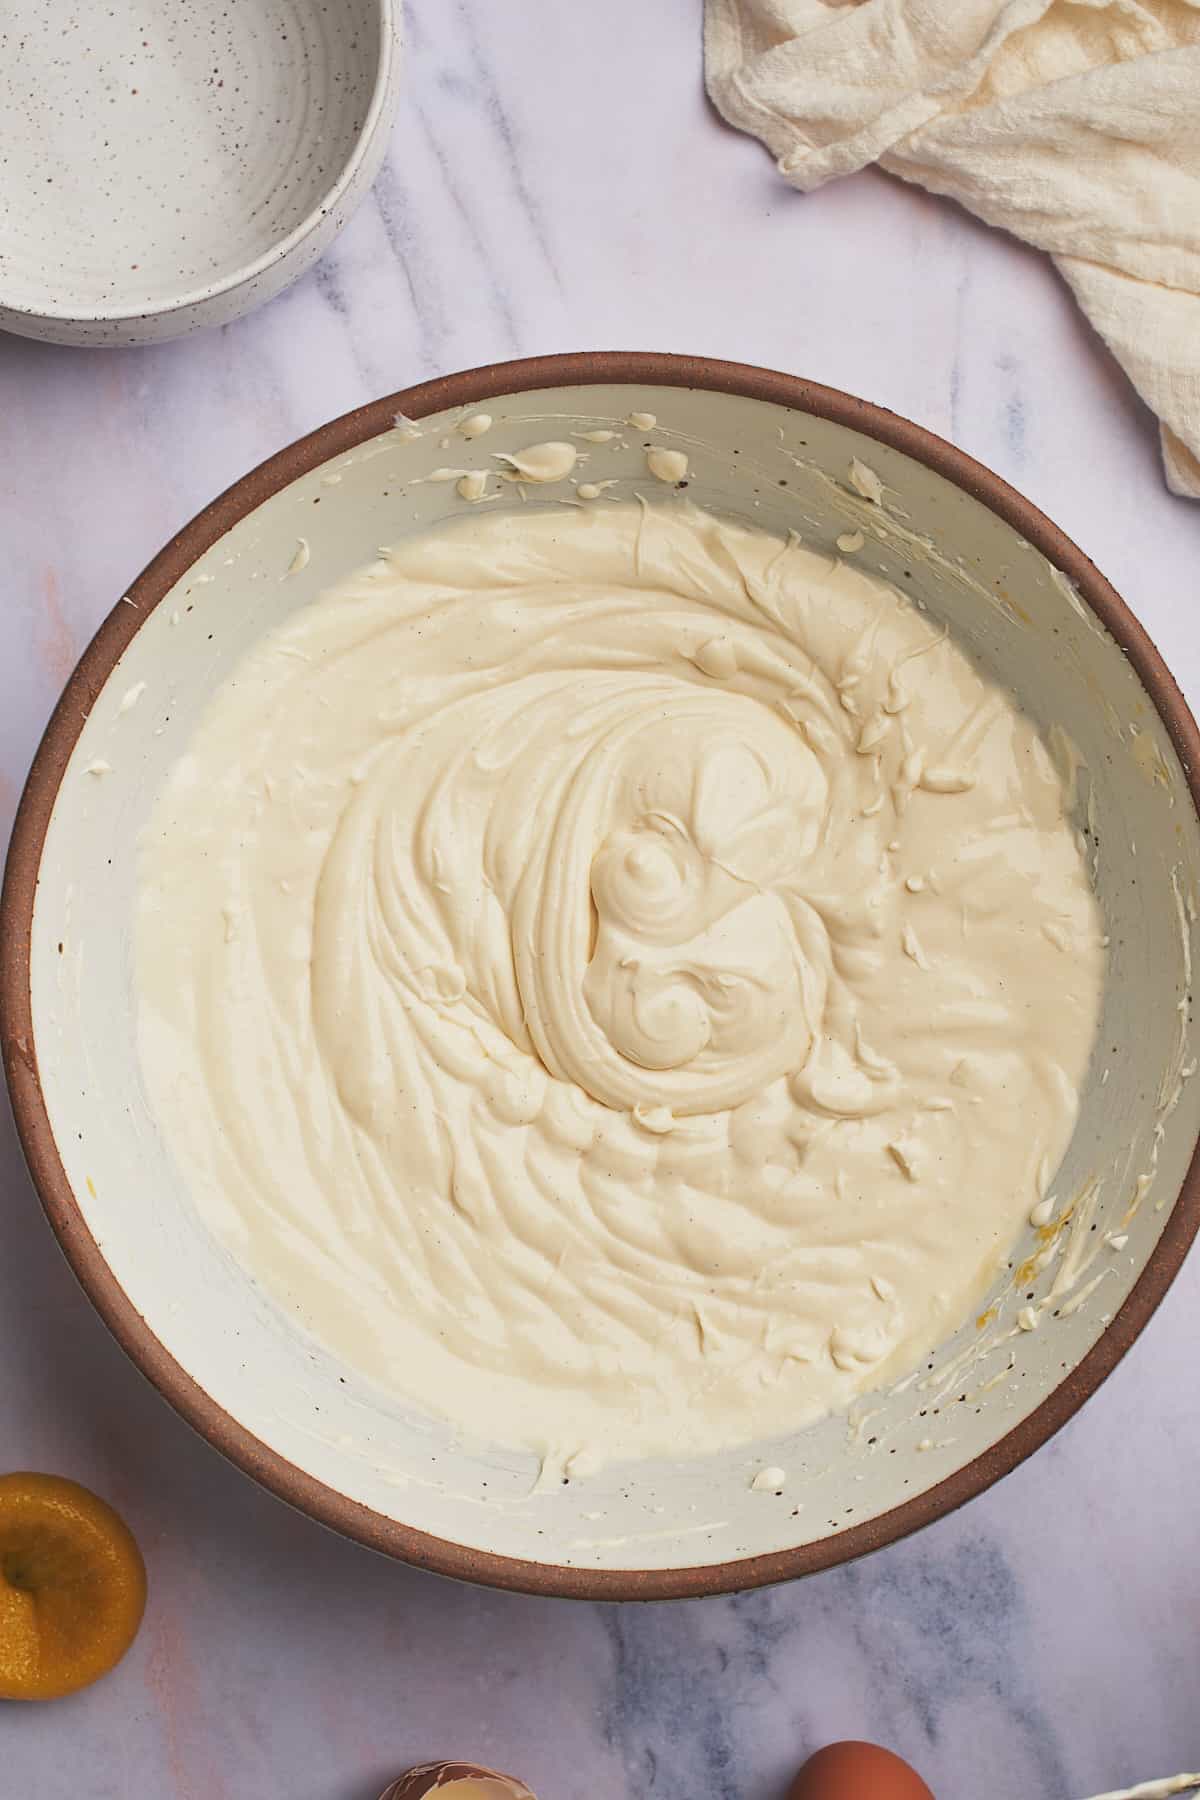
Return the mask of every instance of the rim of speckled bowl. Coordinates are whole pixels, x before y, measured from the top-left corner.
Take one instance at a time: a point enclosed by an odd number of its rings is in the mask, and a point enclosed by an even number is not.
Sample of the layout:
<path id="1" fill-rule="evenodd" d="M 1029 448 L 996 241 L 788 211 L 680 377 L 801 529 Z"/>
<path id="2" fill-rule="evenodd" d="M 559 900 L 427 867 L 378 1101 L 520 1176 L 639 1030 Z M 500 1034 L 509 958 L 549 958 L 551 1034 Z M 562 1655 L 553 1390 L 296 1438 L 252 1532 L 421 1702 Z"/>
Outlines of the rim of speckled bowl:
<path id="1" fill-rule="evenodd" d="M 6 299 L 0 285 L 0 308 L 14 317 L 58 323 L 103 324 L 143 321 L 186 310 L 236 291 L 278 263 L 315 231 L 342 198 L 366 157 L 387 109 L 399 51 L 399 0 L 373 0 L 377 24 L 377 65 L 371 95 L 354 143 L 336 178 L 300 222 L 254 260 L 205 285 L 135 309 L 118 301 L 81 309 L 68 300 L 56 300 L 49 294 L 35 306 Z"/>
<path id="2" fill-rule="evenodd" d="M 1200 1226 L 1200 1142 L 1161 1234 L 1126 1300 L 1092 1347 L 1036 1409 L 991 1447 L 926 1491 L 875 1517 L 811 1543 L 748 1558 L 674 1569 L 593 1570 L 539 1562 L 468 1547 L 396 1521 L 342 1494 L 260 1441 L 208 1395 L 151 1331 L 114 1276 L 82 1212 L 60 1159 L 39 1078 L 30 989 L 31 935 L 42 848 L 59 787 L 86 715 L 141 623 L 194 563 L 249 512 L 312 469 L 392 428 L 397 411 L 413 418 L 542 388 L 640 384 L 697 388 L 760 400 L 831 421 L 891 447 L 942 476 L 990 509 L 1062 572 L 1122 649 L 1170 735 L 1200 819 L 1200 734 L 1186 702 L 1154 645 L 1119 595 L 1085 555 L 1034 506 L 989 469 L 918 425 L 862 400 L 791 375 L 715 359 L 649 353 L 591 352 L 514 361 L 449 375 L 370 403 L 314 431 L 244 476 L 172 539 L 106 617 L 70 678 L 38 748 L 16 816 L 0 903 L 0 1040 L 19 1137 L 44 1209 L 81 1284 L 120 1344 L 176 1410 L 218 1449 L 262 1485 L 312 1518 L 373 1549 L 442 1575 L 538 1595 L 607 1600 L 684 1598 L 744 1590 L 814 1573 L 883 1547 L 947 1514 L 1015 1468 L 1075 1414 L 1132 1345 L 1165 1294 Z"/>

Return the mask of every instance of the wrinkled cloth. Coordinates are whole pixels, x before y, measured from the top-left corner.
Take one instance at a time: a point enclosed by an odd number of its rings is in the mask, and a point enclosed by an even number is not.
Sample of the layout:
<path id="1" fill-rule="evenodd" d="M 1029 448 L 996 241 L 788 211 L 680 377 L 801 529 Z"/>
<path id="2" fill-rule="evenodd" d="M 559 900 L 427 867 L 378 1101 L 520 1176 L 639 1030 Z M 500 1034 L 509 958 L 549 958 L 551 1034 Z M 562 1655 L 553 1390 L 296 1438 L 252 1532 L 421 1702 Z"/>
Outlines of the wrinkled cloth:
<path id="1" fill-rule="evenodd" d="M 1200 499 L 1200 0 L 706 0 L 706 79 L 712 101 L 729 122 L 766 142 L 788 182 L 806 192 L 871 163 L 961 203 L 982 219 L 1051 254 L 1083 311 L 1159 420 L 1166 478 L 1174 492 Z"/>

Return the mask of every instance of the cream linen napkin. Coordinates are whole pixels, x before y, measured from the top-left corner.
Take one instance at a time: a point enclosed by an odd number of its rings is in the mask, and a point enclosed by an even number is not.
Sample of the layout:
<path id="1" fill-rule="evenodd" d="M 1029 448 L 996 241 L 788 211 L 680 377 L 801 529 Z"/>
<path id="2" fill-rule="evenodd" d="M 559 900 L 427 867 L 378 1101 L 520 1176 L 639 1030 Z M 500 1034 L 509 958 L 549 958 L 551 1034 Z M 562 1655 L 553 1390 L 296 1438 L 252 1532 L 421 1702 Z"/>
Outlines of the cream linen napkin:
<path id="1" fill-rule="evenodd" d="M 806 192 L 871 162 L 962 205 L 1051 254 L 1083 310 L 1159 420 L 1167 482 L 1176 493 L 1200 498 L 1200 0 L 706 0 L 706 79 L 713 102 L 730 123 L 763 139 L 789 182 Z"/>

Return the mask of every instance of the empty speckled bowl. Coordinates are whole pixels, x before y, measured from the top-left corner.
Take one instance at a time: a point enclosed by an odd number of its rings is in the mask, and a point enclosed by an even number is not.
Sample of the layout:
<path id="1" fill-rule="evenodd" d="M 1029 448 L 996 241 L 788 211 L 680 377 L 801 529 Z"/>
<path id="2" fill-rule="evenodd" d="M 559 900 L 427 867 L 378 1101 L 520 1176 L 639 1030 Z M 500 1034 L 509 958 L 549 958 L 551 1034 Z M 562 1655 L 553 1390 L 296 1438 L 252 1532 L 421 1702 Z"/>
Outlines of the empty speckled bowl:
<path id="1" fill-rule="evenodd" d="M 278 293 L 317 259 L 370 186 L 386 148 L 397 90 L 399 0 L 107 0 L 4 0 L 0 20 L 0 328 L 47 341 L 81 346 L 156 342 L 204 325 L 223 324 Z"/>
<path id="2" fill-rule="evenodd" d="M 702 359 L 616 354 L 550 358 L 463 373 L 387 398 L 329 424 L 245 477 L 170 543 L 112 611 L 72 677 L 36 758 L 16 822 L 0 911 L 0 1036 L 18 1129 L 48 1214 L 79 1277 L 123 1345 L 185 1418 L 257 1479 L 318 1519 L 376 1548 L 446 1574 L 546 1593 L 611 1598 L 695 1595 L 771 1582 L 838 1563 L 931 1521 L 1014 1467 L 1070 1416 L 1130 1345 L 1166 1289 L 1200 1223 L 1200 1017 L 1193 1017 L 1200 885 L 1200 737 L 1181 695 L 1135 619 L 1089 560 L 1028 502 L 963 453 L 883 410 L 789 376 Z M 547 1487 L 532 1453 L 472 1442 L 324 1349 L 211 1235 L 153 1117 L 138 1067 L 131 951 L 137 843 L 158 788 L 215 689 L 255 640 L 388 543 L 471 510 L 453 483 L 429 479 L 449 459 L 494 466 L 493 454 L 591 431 L 586 477 L 626 499 L 646 487 L 642 436 L 622 423 L 641 410 L 657 415 L 656 442 L 689 455 L 689 499 L 829 551 L 852 532 L 860 565 L 906 588 L 1047 728 L 1063 726 L 1083 757 L 1079 812 L 1112 945 L 1098 1047 L 1048 1223 L 1029 1226 L 982 1308 L 913 1376 L 808 1429 L 695 1459 L 648 1458 Z M 878 476 L 887 506 L 867 500 L 850 479 L 855 458 Z M 480 407 L 494 422 L 479 446 L 457 430 Z M 769 1464 L 786 1472 L 784 1487 L 754 1479 Z M 574 498 L 565 482 L 540 497 L 551 505 Z M 524 505 L 514 488 L 493 504 Z"/>

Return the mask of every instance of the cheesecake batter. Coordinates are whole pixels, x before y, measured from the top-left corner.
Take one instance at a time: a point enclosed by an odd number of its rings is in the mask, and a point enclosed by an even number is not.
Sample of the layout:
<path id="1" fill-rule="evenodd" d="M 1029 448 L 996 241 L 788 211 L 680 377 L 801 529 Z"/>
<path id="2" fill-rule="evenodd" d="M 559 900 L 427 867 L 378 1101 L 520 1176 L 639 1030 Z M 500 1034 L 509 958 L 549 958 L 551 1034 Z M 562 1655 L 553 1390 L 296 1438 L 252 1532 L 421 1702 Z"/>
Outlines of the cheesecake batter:
<path id="1" fill-rule="evenodd" d="M 913 1368 L 974 1309 L 1046 1188 L 1071 1134 L 1102 993 L 1102 929 L 1058 771 L 1037 731 L 922 610 L 856 568 L 674 501 L 479 514 L 391 551 L 260 643 L 220 690 L 160 797 L 142 848 L 136 957 L 144 1073 L 154 1110 L 207 1218 L 253 1273 L 335 1353 L 476 1436 L 536 1452 L 577 1473 L 601 1458 L 703 1451 L 786 1432 Z"/>

